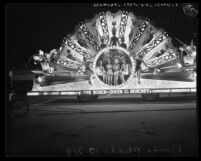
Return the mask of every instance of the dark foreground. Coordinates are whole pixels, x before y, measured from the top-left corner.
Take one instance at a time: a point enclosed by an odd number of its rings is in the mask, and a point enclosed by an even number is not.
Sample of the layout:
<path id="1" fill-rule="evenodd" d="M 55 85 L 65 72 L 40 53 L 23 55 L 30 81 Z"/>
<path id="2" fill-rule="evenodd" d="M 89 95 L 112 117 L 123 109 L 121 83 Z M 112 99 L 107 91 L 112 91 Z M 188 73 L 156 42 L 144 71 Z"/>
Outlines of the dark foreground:
<path id="1" fill-rule="evenodd" d="M 64 97 L 56 98 L 46 98 L 40 97 L 26 98 L 30 103 L 30 111 L 24 118 L 15 118 L 9 121 L 8 130 L 6 134 L 6 156 L 40 156 L 79 157 L 90 156 L 94 157 L 103 156 L 136 156 L 140 157 L 147 156 L 198 156 L 198 142 L 196 118 L 196 100 L 194 96 L 177 96 L 169 98 L 164 97 L 154 102 L 144 102 L 141 98 L 128 96 L 121 97 L 100 97 L 96 102 L 86 103 L 79 103 L 73 98 Z"/>

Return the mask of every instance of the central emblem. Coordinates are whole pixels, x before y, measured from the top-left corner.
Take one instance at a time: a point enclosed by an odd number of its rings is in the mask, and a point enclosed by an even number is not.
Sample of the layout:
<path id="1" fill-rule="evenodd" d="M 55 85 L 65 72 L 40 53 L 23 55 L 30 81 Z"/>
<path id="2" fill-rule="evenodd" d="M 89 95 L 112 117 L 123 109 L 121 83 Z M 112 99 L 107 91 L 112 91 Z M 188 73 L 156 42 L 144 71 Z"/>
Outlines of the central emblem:
<path id="1" fill-rule="evenodd" d="M 113 47 L 108 47 L 100 51 L 99 51 L 94 60 L 93 65 L 93 69 L 95 72 L 96 79 L 98 80 L 101 85 L 110 86 L 118 86 L 118 87 L 126 84 L 131 78 L 133 70 L 133 63 L 134 63 L 133 59 L 130 55 L 127 50 L 121 47 L 117 46 L 111 46 Z"/>

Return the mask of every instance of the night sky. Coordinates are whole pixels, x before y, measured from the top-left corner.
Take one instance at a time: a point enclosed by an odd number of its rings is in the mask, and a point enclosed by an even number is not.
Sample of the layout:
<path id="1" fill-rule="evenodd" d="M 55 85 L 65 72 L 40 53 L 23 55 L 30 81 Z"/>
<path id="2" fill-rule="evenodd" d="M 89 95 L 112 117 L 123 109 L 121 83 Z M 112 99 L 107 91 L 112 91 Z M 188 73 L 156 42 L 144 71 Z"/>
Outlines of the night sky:
<path id="1" fill-rule="evenodd" d="M 89 4 L 85 3 L 73 3 L 75 4 L 67 3 L 50 3 L 42 4 L 44 3 L 33 4 L 29 3 L 25 4 L 21 3 L 14 4 L 8 4 L 5 6 L 6 22 L 6 27 L 5 25 L 6 33 L 6 58 L 7 62 L 6 65 L 9 69 L 14 67 L 24 69 L 29 57 L 35 54 L 37 54 L 39 49 L 48 52 L 53 49 L 59 47 L 63 39 L 67 34 L 71 34 L 74 30 L 76 25 L 80 22 L 86 19 L 90 19 L 100 12 L 105 11 L 117 12 L 119 10 L 125 10 L 133 12 L 135 15 L 140 16 L 146 17 L 151 19 L 157 27 L 162 28 L 172 37 L 177 37 L 186 44 L 190 44 L 191 39 L 193 38 L 193 34 L 198 32 L 198 19 L 187 16 L 183 12 L 182 8 L 178 7 L 153 7 L 155 8 L 139 7 L 94 7 L 93 3 Z"/>

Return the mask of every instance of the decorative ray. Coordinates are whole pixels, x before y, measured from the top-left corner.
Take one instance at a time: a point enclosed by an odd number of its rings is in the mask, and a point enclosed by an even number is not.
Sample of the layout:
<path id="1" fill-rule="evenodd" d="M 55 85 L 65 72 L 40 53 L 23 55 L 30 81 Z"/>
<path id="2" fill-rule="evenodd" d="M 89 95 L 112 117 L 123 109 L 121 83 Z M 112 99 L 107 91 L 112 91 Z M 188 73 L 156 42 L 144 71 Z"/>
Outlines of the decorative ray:
<path id="1" fill-rule="evenodd" d="M 125 33 L 127 22 L 128 16 L 128 12 L 126 11 L 122 11 L 120 24 L 119 37 L 123 37 Z"/>
<path id="2" fill-rule="evenodd" d="M 140 52 L 139 51 L 138 55 L 143 55 L 144 57 L 147 53 L 158 45 L 168 37 L 168 34 L 165 32 L 164 32 L 160 35 L 153 41 L 145 48 Z"/>
<path id="3" fill-rule="evenodd" d="M 68 38 L 66 40 L 67 45 L 72 49 L 84 57 L 85 57 L 89 60 L 93 58 L 93 55 L 90 54 L 85 52 L 82 48 L 81 48 Z"/>
<path id="4" fill-rule="evenodd" d="M 79 68 L 81 64 L 77 62 L 73 61 L 70 59 L 64 59 L 60 58 L 56 60 L 56 63 L 64 66 L 71 69 L 78 69 Z"/>
<path id="5" fill-rule="evenodd" d="M 169 55 L 165 55 L 160 57 L 161 58 L 154 59 L 150 61 L 147 62 L 147 64 L 149 67 L 153 67 L 161 65 L 171 61 L 177 58 L 177 54 L 175 53 L 169 53 Z"/>
<path id="6" fill-rule="evenodd" d="M 96 51 L 100 50 L 99 49 L 99 47 L 94 39 L 92 35 L 88 29 L 86 25 L 85 23 L 84 25 L 83 21 L 81 24 L 80 22 L 80 28 L 84 34 L 91 44 Z"/>
<path id="7" fill-rule="evenodd" d="M 138 30 L 139 31 L 137 31 L 132 43 L 131 44 L 129 48 L 131 50 L 133 50 L 138 41 L 144 32 L 146 28 L 149 23 L 150 22 L 146 20 L 144 21 L 143 21 Z"/>
<path id="8" fill-rule="evenodd" d="M 106 43 L 108 43 L 109 39 L 109 35 L 107 23 L 106 14 L 103 12 L 101 12 L 99 16 L 99 17 L 101 24 L 103 32 L 103 34 L 105 38 Z"/>

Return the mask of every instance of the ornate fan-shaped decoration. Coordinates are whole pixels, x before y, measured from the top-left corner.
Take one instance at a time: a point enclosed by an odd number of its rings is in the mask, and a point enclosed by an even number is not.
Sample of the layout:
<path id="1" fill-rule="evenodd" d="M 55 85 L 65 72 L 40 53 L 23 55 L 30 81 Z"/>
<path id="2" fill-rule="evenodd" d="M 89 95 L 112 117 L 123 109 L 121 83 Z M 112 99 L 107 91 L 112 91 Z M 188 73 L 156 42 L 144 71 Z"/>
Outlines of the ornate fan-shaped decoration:
<path id="1" fill-rule="evenodd" d="M 172 62 L 177 58 L 177 52 L 173 46 L 172 48 L 171 39 L 167 33 L 159 29 L 151 24 L 150 20 L 141 18 L 134 15 L 133 13 L 125 11 L 118 11 L 117 13 L 113 13 L 109 12 L 102 12 L 96 15 L 93 19 L 82 22 L 79 24 L 73 34 L 67 36 L 64 40 L 60 48 L 57 52 L 56 58 L 51 61 L 51 66 L 54 66 L 54 70 L 57 71 L 63 70 L 76 73 L 78 75 L 86 74 L 93 75 L 92 83 L 107 87 L 113 86 L 117 86 L 119 87 L 124 85 L 132 79 L 135 72 L 135 59 L 140 55 L 142 55 L 144 61 L 150 69 L 157 67 L 169 65 Z M 147 70 L 147 67 L 142 65 L 142 70 Z"/>

